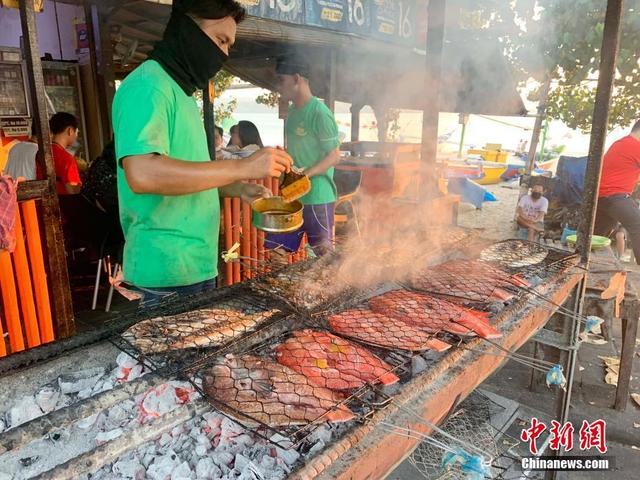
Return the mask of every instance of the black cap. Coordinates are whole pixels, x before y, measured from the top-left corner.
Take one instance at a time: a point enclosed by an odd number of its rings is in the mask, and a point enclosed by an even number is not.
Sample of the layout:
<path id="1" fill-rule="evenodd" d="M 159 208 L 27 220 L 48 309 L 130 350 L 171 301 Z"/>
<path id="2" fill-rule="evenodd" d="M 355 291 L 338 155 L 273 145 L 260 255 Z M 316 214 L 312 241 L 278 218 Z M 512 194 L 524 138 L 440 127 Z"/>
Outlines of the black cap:
<path id="1" fill-rule="evenodd" d="M 196 0 L 173 0 L 172 11 L 174 12 L 186 14 L 189 10 L 196 2 Z"/>
<path id="2" fill-rule="evenodd" d="M 308 62 L 303 58 L 299 56 L 292 56 L 282 56 L 277 58 L 276 73 L 283 75 L 294 75 L 296 74 L 309 79 L 310 69 Z"/>

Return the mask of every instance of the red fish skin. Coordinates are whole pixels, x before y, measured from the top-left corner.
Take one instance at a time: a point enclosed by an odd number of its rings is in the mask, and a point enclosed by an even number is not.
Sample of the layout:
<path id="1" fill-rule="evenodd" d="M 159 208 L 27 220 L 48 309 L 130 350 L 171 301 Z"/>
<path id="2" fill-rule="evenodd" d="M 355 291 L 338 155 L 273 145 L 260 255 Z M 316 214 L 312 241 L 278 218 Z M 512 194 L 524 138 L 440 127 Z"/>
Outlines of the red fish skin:
<path id="1" fill-rule="evenodd" d="M 420 301 L 422 294 L 401 290 L 397 290 L 369 299 L 369 306 L 372 311 L 378 313 L 396 318 L 407 323 L 413 324 L 430 333 L 437 333 L 443 331 L 447 331 L 454 334 L 463 335 L 474 335 L 474 332 L 463 326 L 451 321 L 448 317 L 435 318 L 445 312 L 437 312 Z"/>
<path id="2" fill-rule="evenodd" d="M 207 395 L 248 416 L 239 418 L 243 422 L 251 424 L 251 420 L 268 424 L 272 426 L 285 426 L 300 425 L 316 421 L 345 422 L 354 418 L 354 414 L 343 404 L 344 396 L 326 388 L 310 383 L 307 378 L 292 370 L 269 359 L 248 355 L 239 356 L 227 355 L 226 357 L 217 359 L 215 364 L 203 373 L 203 387 Z M 233 411 L 229 414 L 235 415 Z"/>
<path id="3" fill-rule="evenodd" d="M 294 331 L 294 336 L 276 347 L 276 357 L 279 362 L 307 376 L 312 382 L 333 390 L 345 390 L 359 388 L 370 382 L 379 382 L 386 386 L 395 383 L 400 380 L 395 374 L 391 373 L 392 367 L 381 360 L 367 350 L 339 337 L 333 335 L 329 333 L 310 330 Z"/>
<path id="4" fill-rule="evenodd" d="M 433 329 L 439 328 L 460 335 L 471 335 L 475 334 L 488 339 L 500 338 L 501 334 L 486 322 L 475 316 L 483 313 L 470 309 L 466 309 L 447 301 L 424 294 L 402 290 L 394 290 L 370 299 L 369 304 L 371 309 L 380 313 L 384 312 L 388 315 L 418 325 L 426 325 Z"/>
<path id="5" fill-rule="evenodd" d="M 471 275 L 486 279 L 489 278 L 504 286 L 515 286 L 527 288 L 532 285 L 519 275 L 512 275 L 494 266 L 478 260 L 453 260 L 439 265 L 433 268 L 465 275 Z"/>
<path id="6" fill-rule="evenodd" d="M 379 314 L 365 308 L 358 308 L 332 315 L 328 317 L 329 324 L 334 331 L 343 335 L 374 345 L 385 348 L 419 351 L 430 349 L 441 351 L 449 349 L 451 345 L 433 338 L 426 332 L 415 326 L 398 319 Z"/>

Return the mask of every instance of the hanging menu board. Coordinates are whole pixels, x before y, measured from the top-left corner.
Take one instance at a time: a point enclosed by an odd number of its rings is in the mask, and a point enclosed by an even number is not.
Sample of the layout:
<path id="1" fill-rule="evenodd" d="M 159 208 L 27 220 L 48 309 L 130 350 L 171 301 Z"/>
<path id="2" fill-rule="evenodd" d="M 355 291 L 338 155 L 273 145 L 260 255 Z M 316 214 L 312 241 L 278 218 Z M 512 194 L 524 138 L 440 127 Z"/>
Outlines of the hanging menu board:
<path id="1" fill-rule="evenodd" d="M 415 0 L 373 0 L 373 13 L 371 35 L 374 37 L 386 41 L 414 45 L 416 41 L 416 25 L 415 21 L 417 13 L 417 9 Z"/>
<path id="2" fill-rule="evenodd" d="M 290 23 L 304 24 L 304 0 L 238 0 L 241 5 L 246 9 L 248 14 L 253 16 L 277 20 Z"/>
<path id="3" fill-rule="evenodd" d="M 371 0 L 305 0 L 306 24 L 318 27 L 350 33 L 369 35 L 371 27 Z"/>
<path id="4" fill-rule="evenodd" d="M 369 37 L 388 42 L 397 43 L 414 47 L 420 36 L 416 23 L 416 19 L 420 13 L 422 19 L 426 19 L 420 10 L 426 10 L 427 0 L 238 0 L 246 9 L 249 15 L 285 22 L 311 26 Z"/>

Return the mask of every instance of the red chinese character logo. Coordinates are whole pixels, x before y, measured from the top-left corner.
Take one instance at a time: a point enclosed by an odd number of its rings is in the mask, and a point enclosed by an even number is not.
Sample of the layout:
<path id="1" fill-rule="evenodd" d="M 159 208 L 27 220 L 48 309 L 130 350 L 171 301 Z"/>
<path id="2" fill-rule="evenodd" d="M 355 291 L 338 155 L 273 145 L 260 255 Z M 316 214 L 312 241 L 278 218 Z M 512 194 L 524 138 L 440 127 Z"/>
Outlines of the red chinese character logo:
<path id="1" fill-rule="evenodd" d="M 529 449 L 532 454 L 537 454 L 538 452 L 537 446 L 535 440 L 547 429 L 544 423 L 538 421 L 536 417 L 531 418 L 531 427 L 528 429 L 522 429 L 520 437 L 523 442 L 528 441 L 529 443 Z"/>
<path id="2" fill-rule="evenodd" d="M 607 453 L 606 438 L 606 422 L 603 420 L 597 420 L 591 423 L 584 420 L 579 433 L 580 437 L 580 450 L 589 450 L 595 447 L 602 454 Z"/>
<path id="3" fill-rule="evenodd" d="M 558 422 L 552 419 L 550 432 L 551 436 L 550 443 L 550 450 L 559 450 L 561 446 L 567 452 L 573 449 L 574 435 L 574 428 L 572 424 L 568 422 L 561 426 L 562 425 Z"/>

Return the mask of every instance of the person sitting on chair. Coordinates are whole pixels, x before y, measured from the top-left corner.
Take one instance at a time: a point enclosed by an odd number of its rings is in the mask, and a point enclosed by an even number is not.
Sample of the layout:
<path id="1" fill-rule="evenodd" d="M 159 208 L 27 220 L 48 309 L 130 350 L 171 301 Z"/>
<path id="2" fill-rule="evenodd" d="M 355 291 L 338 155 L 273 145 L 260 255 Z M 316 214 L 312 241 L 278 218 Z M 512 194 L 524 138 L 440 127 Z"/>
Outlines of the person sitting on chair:
<path id="1" fill-rule="evenodd" d="M 527 240 L 534 241 L 536 237 L 544 232 L 544 217 L 548 210 L 548 200 L 543 196 L 544 190 L 542 185 L 534 185 L 531 189 L 530 194 L 521 198 L 518 204 L 517 213 L 517 222 L 519 229 L 518 236 L 522 238 L 526 237 Z"/>

